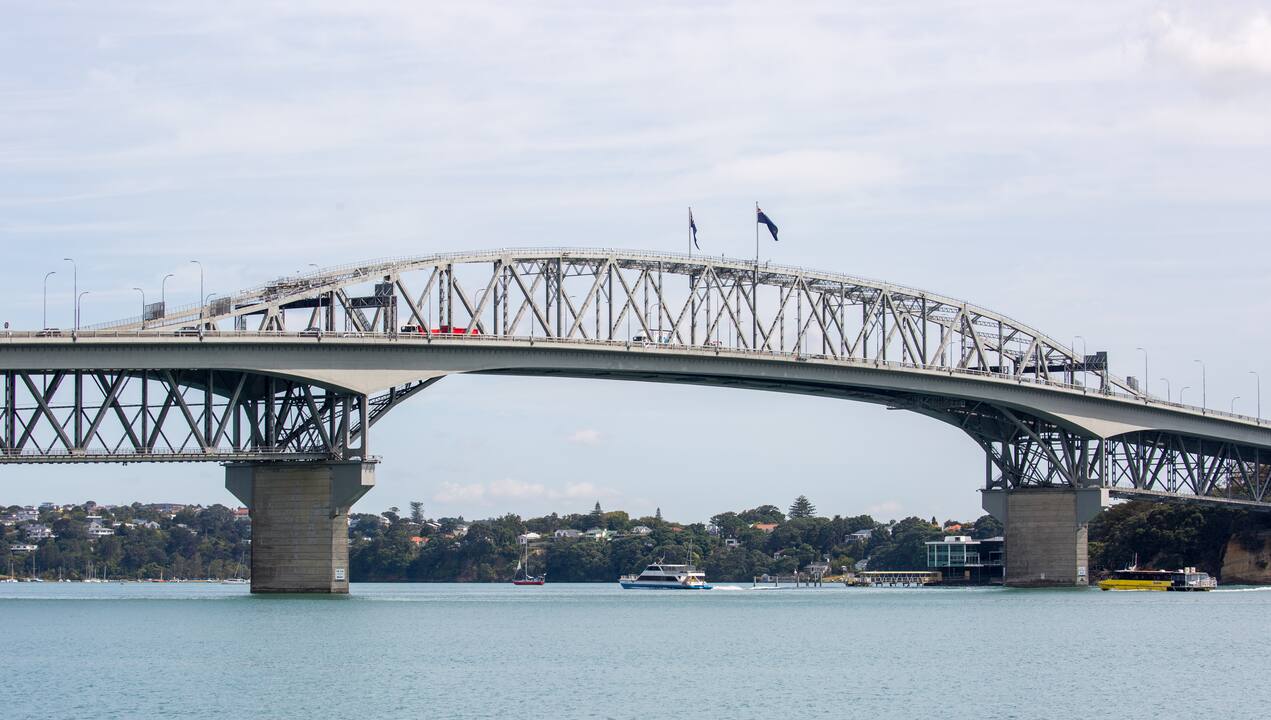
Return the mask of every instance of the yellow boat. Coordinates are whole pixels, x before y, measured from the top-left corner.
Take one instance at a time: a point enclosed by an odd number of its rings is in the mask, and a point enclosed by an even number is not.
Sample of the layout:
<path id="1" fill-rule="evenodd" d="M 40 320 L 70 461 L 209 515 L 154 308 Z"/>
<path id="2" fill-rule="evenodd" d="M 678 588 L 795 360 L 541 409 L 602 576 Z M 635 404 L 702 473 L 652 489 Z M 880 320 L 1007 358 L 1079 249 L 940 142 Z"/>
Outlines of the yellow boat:
<path id="1" fill-rule="evenodd" d="M 1198 571 L 1193 566 L 1177 570 L 1142 570 L 1132 567 L 1124 570 L 1115 571 L 1111 577 L 1097 582 L 1100 589 L 1106 591 L 1112 590 L 1129 591 L 1208 591 L 1216 588 L 1216 580 L 1206 573 Z"/>

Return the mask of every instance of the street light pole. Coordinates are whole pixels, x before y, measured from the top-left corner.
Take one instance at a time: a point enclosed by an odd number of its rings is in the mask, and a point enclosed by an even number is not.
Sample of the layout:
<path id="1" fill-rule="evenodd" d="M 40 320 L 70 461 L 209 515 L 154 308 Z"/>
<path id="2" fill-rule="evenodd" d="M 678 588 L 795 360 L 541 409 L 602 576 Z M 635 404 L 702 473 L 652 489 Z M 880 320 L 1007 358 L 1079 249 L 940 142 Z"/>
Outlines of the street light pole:
<path id="1" fill-rule="evenodd" d="M 44 277 L 43 286 L 43 312 L 42 329 L 48 329 L 47 316 L 47 284 L 49 277 L 56 274 L 56 271 L 48 271 Z"/>
<path id="2" fill-rule="evenodd" d="M 1170 382 L 1167 378 L 1163 378 L 1159 379 L 1166 384 L 1167 390 L 1167 403 L 1171 402 L 1171 395 Z"/>
<path id="3" fill-rule="evenodd" d="M 77 330 L 79 326 L 78 301 L 77 299 L 79 295 L 78 291 L 77 276 L 77 265 L 73 258 L 66 257 L 62 260 L 71 262 L 73 266 L 73 298 L 76 298 L 75 304 L 73 324 L 73 328 Z"/>
<path id="4" fill-rule="evenodd" d="M 1144 358 L 1144 365 L 1143 386 L 1142 390 L 1145 397 L 1150 395 L 1148 388 L 1148 353 L 1144 348 L 1140 347 L 1136 350 L 1143 352 Z"/>
<path id="5" fill-rule="evenodd" d="M 85 295 L 90 294 L 91 291 L 83 291 L 78 294 L 75 304 L 76 328 L 76 332 L 79 328 L 78 318 L 81 314 L 82 299 Z"/>
<path id="6" fill-rule="evenodd" d="M 1261 411 L 1260 406 L 1261 400 L 1260 377 L 1259 373 L 1251 370 L 1249 374 L 1254 374 L 1257 382 L 1257 417 L 1260 422 L 1261 416 Z"/>
<path id="7" fill-rule="evenodd" d="M 199 266 L 200 284 L 199 296 L 202 300 L 204 293 L 204 276 L 203 267 L 200 261 L 196 260 L 191 260 L 190 262 Z M 199 312 L 199 323 L 201 327 L 204 316 L 204 309 L 203 305 L 200 305 Z"/>
<path id="8" fill-rule="evenodd" d="M 1180 405 L 1183 404 L 1183 398 L 1186 390 L 1191 388 L 1189 386 L 1185 386 L 1180 390 L 1179 401 Z"/>
<path id="9" fill-rule="evenodd" d="M 1075 347 L 1075 341 L 1080 339 L 1082 342 L 1083 351 L 1081 355 L 1082 379 L 1082 386 L 1084 387 L 1086 383 L 1086 361 L 1087 349 L 1086 340 L 1083 336 L 1075 335 L 1073 344 Z"/>
<path id="10" fill-rule="evenodd" d="M 139 292 L 141 296 L 141 304 L 140 325 L 143 330 L 145 327 L 145 310 L 146 306 L 144 290 L 138 287 L 133 287 L 133 289 Z"/>
<path id="11" fill-rule="evenodd" d="M 1202 410 L 1207 409 L 1207 391 L 1206 368 L 1205 363 L 1201 360 L 1198 359 L 1193 362 L 1199 363 L 1202 368 Z"/>
<path id="12" fill-rule="evenodd" d="M 1236 400 L 1240 399 L 1240 396 L 1234 396 L 1231 401 L 1230 408 L 1230 414 L 1235 415 L 1234 407 Z"/>
<path id="13" fill-rule="evenodd" d="M 167 279 L 173 277 L 173 272 L 165 275 L 161 281 L 161 304 L 163 308 L 164 315 L 166 316 L 166 283 Z"/>

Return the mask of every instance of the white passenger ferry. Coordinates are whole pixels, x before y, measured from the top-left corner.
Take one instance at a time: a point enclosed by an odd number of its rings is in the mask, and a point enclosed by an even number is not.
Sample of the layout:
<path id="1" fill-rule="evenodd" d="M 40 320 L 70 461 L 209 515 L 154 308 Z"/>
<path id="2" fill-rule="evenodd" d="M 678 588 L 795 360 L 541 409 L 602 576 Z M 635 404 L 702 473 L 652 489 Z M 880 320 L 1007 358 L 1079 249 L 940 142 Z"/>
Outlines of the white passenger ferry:
<path id="1" fill-rule="evenodd" d="M 690 565 L 680 564 L 655 563 L 650 565 L 638 575 L 627 575 L 620 577 L 619 582 L 624 589 L 665 589 L 688 590 L 709 590 L 713 587 L 705 581 L 704 572 Z"/>

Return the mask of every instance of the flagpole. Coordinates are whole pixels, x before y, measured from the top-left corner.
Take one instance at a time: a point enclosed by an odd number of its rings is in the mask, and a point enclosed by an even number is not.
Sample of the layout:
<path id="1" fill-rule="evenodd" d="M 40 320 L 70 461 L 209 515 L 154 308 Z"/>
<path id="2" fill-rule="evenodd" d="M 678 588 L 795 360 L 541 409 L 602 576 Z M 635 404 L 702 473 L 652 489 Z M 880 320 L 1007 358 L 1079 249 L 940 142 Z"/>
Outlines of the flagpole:
<path id="1" fill-rule="evenodd" d="M 751 307 L 752 315 L 752 349 L 757 350 L 757 306 L 758 302 L 757 293 L 757 286 L 759 259 L 759 242 L 758 219 L 759 207 L 757 201 L 755 203 L 755 215 L 753 219 L 755 230 L 755 264 L 752 282 Z"/>
<path id="2" fill-rule="evenodd" d="M 693 236 L 692 229 L 693 221 L 691 209 L 691 206 L 688 206 L 688 214 L 690 222 L 689 229 L 689 236 L 690 242 L 688 248 L 688 254 L 691 261 L 692 255 L 692 248 Z"/>

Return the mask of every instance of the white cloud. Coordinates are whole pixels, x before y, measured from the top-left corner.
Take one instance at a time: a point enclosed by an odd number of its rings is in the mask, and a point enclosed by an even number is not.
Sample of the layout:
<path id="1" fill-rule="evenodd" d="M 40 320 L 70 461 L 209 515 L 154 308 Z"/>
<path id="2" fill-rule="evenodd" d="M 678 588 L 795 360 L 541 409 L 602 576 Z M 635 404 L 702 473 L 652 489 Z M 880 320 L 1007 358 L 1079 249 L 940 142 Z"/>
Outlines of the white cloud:
<path id="1" fill-rule="evenodd" d="M 434 502 L 444 504 L 466 504 L 484 506 L 493 505 L 500 501 L 511 500 L 523 501 L 569 499 L 615 497 L 618 493 L 590 482 L 567 483 L 561 488 L 549 488 L 543 484 L 527 482 L 506 478 L 489 482 L 462 483 L 444 482 L 432 498 Z"/>
<path id="2" fill-rule="evenodd" d="M 898 501 L 892 500 L 888 500 L 877 504 L 869 506 L 867 510 L 869 514 L 877 519 L 881 519 L 885 516 L 892 517 L 899 513 L 903 506 Z"/>
<path id="3" fill-rule="evenodd" d="M 450 504 L 472 502 L 482 503 L 486 494 L 486 486 L 482 483 L 459 484 L 457 483 L 445 482 L 433 497 L 434 502 Z"/>
<path id="4" fill-rule="evenodd" d="M 1215 31 L 1198 26 L 1190 20 L 1165 13 L 1159 14 L 1156 19 L 1155 47 L 1161 53 L 1203 72 L 1250 72 L 1260 74 L 1271 74 L 1271 18 L 1263 11 L 1224 30 Z"/>
<path id="5" fill-rule="evenodd" d="M 536 483 L 530 483 L 509 479 L 501 479 L 489 484 L 489 496 L 493 498 L 521 498 L 542 497 L 547 493 L 544 485 Z"/>
<path id="6" fill-rule="evenodd" d="M 572 443 L 587 445 L 597 445 L 601 438 L 600 432 L 594 429 L 580 429 L 568 436 L 567 440 Z"/>

